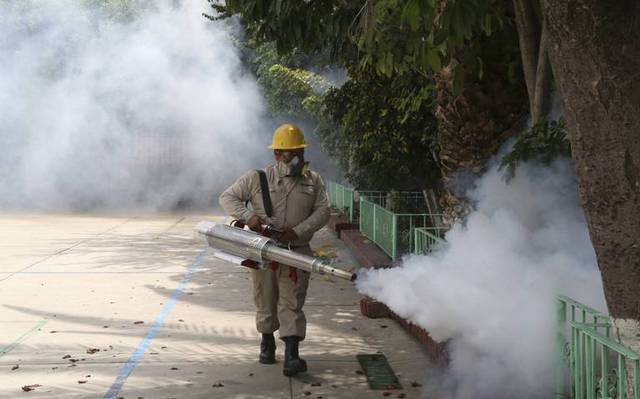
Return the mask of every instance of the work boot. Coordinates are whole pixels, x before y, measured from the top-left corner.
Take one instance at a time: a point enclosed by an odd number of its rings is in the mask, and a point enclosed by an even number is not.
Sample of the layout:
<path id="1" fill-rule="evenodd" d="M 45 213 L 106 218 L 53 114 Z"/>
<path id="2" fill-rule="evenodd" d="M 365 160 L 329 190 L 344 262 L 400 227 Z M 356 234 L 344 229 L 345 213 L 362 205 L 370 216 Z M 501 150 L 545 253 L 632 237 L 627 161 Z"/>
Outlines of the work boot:
<path id="1" fill-rule="evenodd" d="M 276 361 L 275 356 L 276 346 L 274 336 L 273 334 L 262 334 L 262 340 L 260 345 L 260 349 L 259 362 L 263 364 L 274 364 Z"/>
<path id="2" fill-rule="evenodd" d="M 289 377 L 307 371 L 307 365 L 305 361 L 299 357 L 299 345 L 300 337 L 294 336 L 289 336 L 281 338 L 285 341 L 285 354 L 283 372 L 284 375 Z"/>

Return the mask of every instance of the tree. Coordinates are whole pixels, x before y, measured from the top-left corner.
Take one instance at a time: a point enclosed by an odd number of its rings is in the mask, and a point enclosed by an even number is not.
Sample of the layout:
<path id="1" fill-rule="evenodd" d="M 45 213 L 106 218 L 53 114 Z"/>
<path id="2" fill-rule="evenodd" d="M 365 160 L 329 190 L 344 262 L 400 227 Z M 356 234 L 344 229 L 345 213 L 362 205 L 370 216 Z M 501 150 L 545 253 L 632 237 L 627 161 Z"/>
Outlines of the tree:
<path id="1" fill-rule="evenodd" d="M 291 37 L 278 30 L 270 30 L 273 25 L 280 26 L 277 21 L 270 23 L 250 17 L 243 20 L 249 29 L 245 45 L 254 49 L 254 57 L 245 57 L 251 60 L 272 112 L 297 119 L 313 119 L 317 126 L 315 133 L 326 152 L 338 160 L 348 178 L 355 187 L 385 190 L 413 190 L 436 186 L 440 176 L 439 167 L 433 156 L 437 147 L 438 129 L 433 113 L 435 98 L 433 80 L 418 72 L 411 70 L 403 74 L 395 73 L 389 76 L 380 74 L 376 66 L 360 64 L 355 44 L 346 37 L 342 37 L 342 52 L 333 53 L 349 71 L 350 80 L 341 87 L 334 87 L 327 91 L 330 86 L 322 76 L 306 69 L 327 62 L 332 56 L 322 47 L 327 45 L 320 37 L 316 46 L 306 42 L 307 53 L 301 50 L 291 27 L 282 27 Z M 287 6 L 285 1 L 284 7 L 291 15 L 277 17 L 288 21 L 307 13 L 297 3 Z M 252 16 L 257 3 L 250 2 L 226 2 L 225 11 L 234 5 Z M 265 30 L 276 38 L 276 42 L 264 42 L 258 32 Z M 266 1 L 264 11 L 271 18 L 276 18 L 276 14 L 268 12 L 269 7 Z M 323 13 L 312 7 L 314 19 Z M 306 37 L 306 27 L 300 27 Z M 280 52 L 276 53 L 279 44 Z"/>
<path id="2" fill-rule="evenodd" d="M 390 83 L 413 77 L 417 81 L 435 82 L 435 107 L 424 111 L 434 114 L 438 121 L 437 132 L 426 132 L 427 136 L 438 134 L 435 150 L 445 182 L 463 168 L 479 174 L 505 139 L 519 131 L 525 110 L 523 96 L 525 88 L 522 77 L 516 37 L 509 2 L 505 0 L 471 0 L 466 2 L 403 0 L 355 1 L 326 0 L 307 2 L 292 0 L 229 0 L 222 6 L 211 1 L 214 8 L 224 17 L 236 14 L 241 15 L 249 31 L 260 41 L 275 41 L 280 52 L 298 49 L 309 53 L 328 51 L 332 59 L 348 69 L 355 80 L 359 72 L 374 74 Z M 388 144 L 392 147 L 398 135 L 389 135 Z M 445 198 L 456 202 L 456 196 L 451 192 Z M 453 212 L 453 221 L 464 215 Z"/>
<path id="3" fill-rule="evenodd" d="M 377 75 L 373 70 L 359 70 L 355 76 L 341 87 L 330 90 L 324 100 L 325 117 L 339 128 L 339 136 L 332 146 L 335 154 L 345 150 L 349 161 L 348 177 L 357 187 L 384 190 L 411 190 L 432 188 L 437 185 L 440 178 L 440 169 L 433 155 L 437 147 L 438 134 L 437 123 L 432 110 L 435 98 L 432 80 L 413 74 L 395 75 L 389 78 Z"/>
<path id="4" fill-rule="evenodd" d="M 634 0 L 569 0 L 560 2 L 546 1 L 545 12 L 548 23 L 550 60 L 557 85 L 565 103 L 565 115 L 571 135 L 572 154 L 576 164 L 580 192 L 592 242 L 594 246 L 603 279 L 605 294 L 609 311 L 618 330 L 618 340 L 640 353 L 640 200 L 640 89 L 640 3 Z"/>

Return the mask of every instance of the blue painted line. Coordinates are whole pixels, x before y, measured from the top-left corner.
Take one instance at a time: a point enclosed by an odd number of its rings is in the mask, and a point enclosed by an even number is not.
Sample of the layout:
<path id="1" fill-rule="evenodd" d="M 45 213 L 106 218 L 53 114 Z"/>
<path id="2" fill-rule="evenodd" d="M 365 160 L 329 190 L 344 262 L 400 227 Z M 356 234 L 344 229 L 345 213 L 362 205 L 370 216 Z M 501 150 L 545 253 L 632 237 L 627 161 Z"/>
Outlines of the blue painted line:
<path id="1" fill-rule="evenodd" d="M 202 251 L 190 266 L 188 271 L 173 293 L 170 299 L 165 304 L 159 315 L 156 318 L 144 339 L 140 342 L 135 351 L 121 370 L 115 381 L 106 394 L 103 399 L 116 399 L 116 395 L 120 392 L 124 384 L 146 351 L 151 342 L 164 323 L 167 315 L 168 315 L 187 284 L 191 279 L 202 261 L 205 251 Z"/>

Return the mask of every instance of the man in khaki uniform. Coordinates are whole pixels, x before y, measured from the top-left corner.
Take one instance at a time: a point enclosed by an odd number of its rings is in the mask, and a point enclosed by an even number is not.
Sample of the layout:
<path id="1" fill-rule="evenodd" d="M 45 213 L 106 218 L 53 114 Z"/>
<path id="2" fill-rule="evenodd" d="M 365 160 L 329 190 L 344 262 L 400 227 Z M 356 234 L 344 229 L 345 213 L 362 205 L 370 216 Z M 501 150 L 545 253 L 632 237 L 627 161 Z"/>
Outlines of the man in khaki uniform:
<path id="1" fill-rule="evenodd" d="M 313 255 L 309 243 L 314 233 L 326 224 L 330 214 L 328 200 L 323 181 L 318 173 L 308 170 L 304 157 L 304 150 L 307 146 L 302 131 L 294 125 L 284 124 L 275 130 L 271 147 L 274 151 L 276 163 L 264 169 L 272 210 L 268 212 L 269 205 L 265 206 L 258 171 L 249 171 L 221 194 L 219 203 L 229 215 L 243 222 L 253 231 L 261 232 L 264 225 L 270 225 L 284 232 L 278 241 L 289 245 L 293 251 Z M 299 341 L 304 340 L 306 333 L 306 320 L 303 310 L 309 279 L 309 272 L 282 265 L 273 265 L 265 270 L 252 270 L 255 304 L 257 308 L 256 320 L 257 330 L 262 334 L 259 361 L 264 364 L 275 364 L 275 340 L 273 334 L 278 329 L 280 337 L 285 343 L 285 360 L 283 370 L 284 375 L 290 376 L 307 370 L 306 362 L 298 356 Z M 248 201 L 252 209 L 246 207 Z"/>

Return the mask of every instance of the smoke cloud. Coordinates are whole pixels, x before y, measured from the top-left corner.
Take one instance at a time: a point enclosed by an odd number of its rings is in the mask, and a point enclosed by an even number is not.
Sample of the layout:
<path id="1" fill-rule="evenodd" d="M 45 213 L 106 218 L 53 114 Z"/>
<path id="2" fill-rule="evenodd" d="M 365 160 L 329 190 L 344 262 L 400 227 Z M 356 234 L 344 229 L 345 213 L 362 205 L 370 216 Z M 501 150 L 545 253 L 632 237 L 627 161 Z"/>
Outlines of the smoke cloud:
<path id="1" fill-rule="evenodd" d="M 531 398 L 547 398 L 552 396 L 555 359 L 556 295 L 563 294 L 601 310 L 606 309 L 600 275 L 577 194 L 573 166 L 567 161 L 558 161 L 549 167 L 528 164 L 518 168 L 514 177 L 507 182 L 497 168 L 492 169 L 478 181 L 471 194 L 476 206 L 464 224 L 454 226 L 446 236 L 447 245 L 431 255 L 406 257 L 401 267 L 366 272 L 359 281 L 359 291 L 387 304 L 396 312 L 428 330 L 434 339 L 441 342 L 449 340 L 451 362 L 446 377 L 438 381 L 439 386 L 447 386 L 443 397 L 463 399 L 527 397 Z"/>
<path id="2" fill-rule="evenodd" d="M 229 33 L 232 28 L 228 23 L 211 23 L 200 14 L 211 10 L 205 1 L 125 2 L 110 11 L 107 4 L 90 6 L 88 1 L 74 0 L 40 1 L 0 1 L 0 209 L 80 210 L 102 208 L 130 208 L 169 209 L 179 205 L 205 207 L 217 203 L 216 194 L 247 170 L 265 165 L 272 158 L 267 149 L 274 123 L 264 119 L 265 110 L 260 92 L 253 78 L 245 73 Z M 129 16 L 126 4 L 134 10 Z"/>

